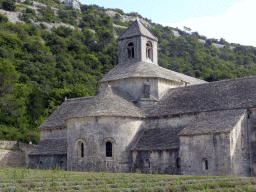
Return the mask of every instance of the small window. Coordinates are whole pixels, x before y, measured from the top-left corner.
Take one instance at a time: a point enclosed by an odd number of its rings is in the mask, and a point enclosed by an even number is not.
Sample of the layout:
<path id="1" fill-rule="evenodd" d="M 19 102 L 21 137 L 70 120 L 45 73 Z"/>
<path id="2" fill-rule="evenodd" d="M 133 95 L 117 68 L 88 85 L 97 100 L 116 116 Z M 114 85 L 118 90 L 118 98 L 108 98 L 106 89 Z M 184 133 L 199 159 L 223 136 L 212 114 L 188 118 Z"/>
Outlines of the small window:
<path id="1" fill-rule="evenodd" d="M 109 140 L 107 143 L 106 141 L 106 157 L 112 157 L 112 144 Z"/>
<path id="2" fill-rule="evenodd" d="M 145 169 L 146 168 L 150 168 L 150 160 L 149 159 L 145 159 L 144 162 Z"/>
<path id="3" fill-rule="evenodd" d="M 204 158 L 203 161 L 203 170 L 208 170 L 208 160 Z"/>
<path id="4" fill-rule="evenodd" d="M 79 158 L 83 158 L 84 156 L 84 143 L 81 141 L 80 140 L 77 144 L 77 157 Z"/>
<path id="5" fill-rule="evenodd" d="M 152 44 L 149 42 L 147 42 L 146 45 L 146 58 L 151 60 L 152 62 L 153 60 L 153 53 Z"/>
<path id="6" fill-rule="evenodd" d="M 129 42 L 127 48 L 128 54 L 128 58 L 134 58 L 134 45 L 131 41 L 130 44 Z"/>
<path id="7" fill-rule="evenodd" d="M 84 143 L 82 143 L 81 146 L 81 156 L 83 159 L 84 155 Z"/>
<path id="8" fill-rule="evenodd" d="M 179 157 L 176 159 L 176 167 L 179 168 L 181 167 L 181 161 Z"/>

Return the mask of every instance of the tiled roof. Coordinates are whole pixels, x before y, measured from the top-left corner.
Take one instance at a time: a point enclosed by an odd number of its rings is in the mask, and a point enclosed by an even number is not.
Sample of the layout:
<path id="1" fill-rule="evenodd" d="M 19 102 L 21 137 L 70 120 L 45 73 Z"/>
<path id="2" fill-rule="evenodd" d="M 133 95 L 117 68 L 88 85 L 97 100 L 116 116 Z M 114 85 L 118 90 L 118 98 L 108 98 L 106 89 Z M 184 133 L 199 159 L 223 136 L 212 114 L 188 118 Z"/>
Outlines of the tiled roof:
<path id="1" fill-rule="evenodd" d="M 84 117 L 97 116 L 109 116 L 130 117 L 144 117 L 144 115 L 139 108 L 132 103 L 132 98 L 129 97 L 123 93 L 117 88 L 109 86 L 108 85 L 105 89 L 100 91 L 99 94 L 93 97 L 89 100 L 85 100 L 80 102 L 79 105 L 80 105 L 79 110 L 76 111 L 76 113 L 73 113 L 68 116 L 67 119 L 74 118 Z"/>
<path id="2" fill-rule="evenodd" d="M 245 78 L 242 78 L 201 84 L 182 87 L 170 89 L 156 105 L 148 107 L 146 110 L 147 116 L 163 116 L 177 114 L 181 114 L 195 112 L 211 111 L 216 110 L 239 109 L 244 109 L 252 107 L 256 107 L 256 77 L 249 77 Z"/>
<path id="3" fill-rule="evenodd" d="M 138 20 L 140 19 L 136 19 L 122 34 L 118 37 L 118 41 L 119 40 L 126 38 L 140 35 L 148 37 L 156 41 L 158 41 L 156 37 Z"/>
<path id="4" fill-rule="evenodd" d="M 204 112 L 200 113 L 194 117 L 192 121 L 178 134 L 179 136 L 186 135 L 190 135 L 205 134 L 214 133 L 227 132 L 231 131 L 246 111 L 246 109 L 235 109 L 233 110 L 214 111 L 208 112 Z"/>
<path id="5" fill-rule="evenodd" d="M 146 129 L 143 134 L 140 138 L 138 142 L 132 149 L 133 150 L 151 150 L 170 149 L 178 149 L 179 147 L 179 139 L 177 135 L 181 129 L 185 128 L 181 126 L 177 128 L 160 128 L 150 129 Z"/>
<path id="6" fill-rule="evenodd" d="M 149 62 L 141 61 L 139 62 L 131 63 L 119 64 L 113 68 L 110 72 L 105 75 L 105 77 L 100 80 L 99 83 L 103 82 L 110 81 L 127 78 L 136 77 L 151 77 L 160 78 L 181 82 L 187 82 L 190 84 L 198 84 L 205 83 L 207 82 L 196 78 L 195 78 L 176 72 L 167 69 L 159 66 Z"/>
<path id="7" fill-rule="evenodd" d="M 67 126 L 66 122 L 64 120 L 70 115 L 77 112 L 77 110 L 79 110 L 81 106 L 80 103 L 83 101 L 87 100 L 87 101 L 91 99 L 93 97 L 86 97 L 82 98 L 72 99 L 64 100 L 66 101 L 62 103 L 59 108 L 54 111 L 44 122 L 39 128 L 50 128 Z"/>
<path id="8" fill-rule="evenodd" d="M 29 152 L 29 155 L 58 155 L 67 154 L 67 139 L 44 139 L 46 140 L 41 140 L 40 143 Z"/>

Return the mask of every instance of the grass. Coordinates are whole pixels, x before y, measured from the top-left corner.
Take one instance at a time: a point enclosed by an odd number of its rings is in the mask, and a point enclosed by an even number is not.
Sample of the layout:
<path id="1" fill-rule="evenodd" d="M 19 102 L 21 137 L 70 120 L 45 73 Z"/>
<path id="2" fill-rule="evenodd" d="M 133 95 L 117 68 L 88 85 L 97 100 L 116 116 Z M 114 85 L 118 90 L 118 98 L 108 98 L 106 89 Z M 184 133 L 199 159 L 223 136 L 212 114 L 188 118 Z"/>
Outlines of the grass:
<path id="1" fill-rule="evenodd" d="M 252 177 L 220 176 L 183 176 L 159 174 L 122 173 L 89 172 L 67 172 L 59 169 L 51 170 L 28 169 L 24 168 L 0 168 L 0 191 L 132 191 L 159 191 L 157 192 L 166 191 L 210 191 L 214 192 L 223 191 L 232 191 L 237 192 L 242 191 L 251 192 L 256 191 L 256 179 Z"/>

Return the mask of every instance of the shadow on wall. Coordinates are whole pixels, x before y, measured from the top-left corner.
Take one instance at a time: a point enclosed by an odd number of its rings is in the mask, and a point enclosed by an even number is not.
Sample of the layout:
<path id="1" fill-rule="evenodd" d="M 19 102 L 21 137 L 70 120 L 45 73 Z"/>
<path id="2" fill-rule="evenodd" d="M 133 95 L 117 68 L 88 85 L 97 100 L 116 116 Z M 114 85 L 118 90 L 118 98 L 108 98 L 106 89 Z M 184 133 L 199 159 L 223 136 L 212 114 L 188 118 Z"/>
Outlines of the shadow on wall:
<path id="1" fill-rule="evenodd" d="M 35 146 L 36 145 L 29 144 L 25 144 L 20 142 L 14 141 L 0 141 L 0 167 L 27 167 L 28 165 L 28 154 Z"/>

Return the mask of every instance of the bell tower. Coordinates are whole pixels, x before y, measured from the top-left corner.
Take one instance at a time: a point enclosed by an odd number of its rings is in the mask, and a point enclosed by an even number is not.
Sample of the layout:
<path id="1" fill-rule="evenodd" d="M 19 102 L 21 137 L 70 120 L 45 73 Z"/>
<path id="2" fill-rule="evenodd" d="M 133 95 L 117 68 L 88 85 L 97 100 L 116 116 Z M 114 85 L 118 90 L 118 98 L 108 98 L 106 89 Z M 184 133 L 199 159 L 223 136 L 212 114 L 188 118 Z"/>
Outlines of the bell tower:
<path id="1" fill-rule="evenodd" d="M 143 61 L 153 63 L 157 65 L 158 56 L 157 55 L 157 44 L 158 40 L 157 39 L 140 21 L 138 17 L 137 18 L 118 38 L 118 62 L 119 64 L 123 64 L 129 62 L 131 63 Z"/>

